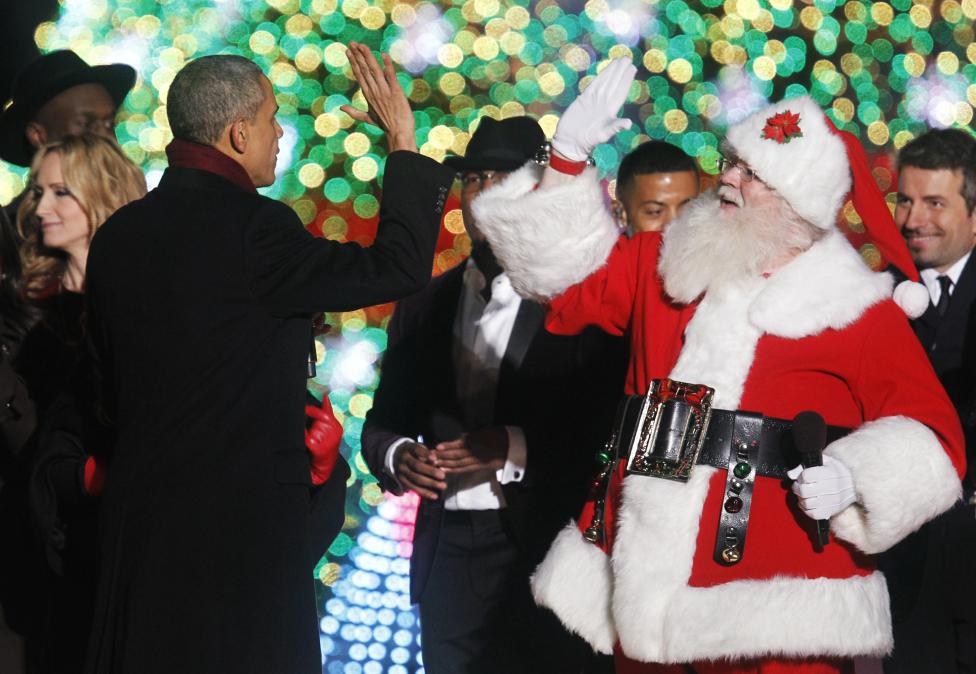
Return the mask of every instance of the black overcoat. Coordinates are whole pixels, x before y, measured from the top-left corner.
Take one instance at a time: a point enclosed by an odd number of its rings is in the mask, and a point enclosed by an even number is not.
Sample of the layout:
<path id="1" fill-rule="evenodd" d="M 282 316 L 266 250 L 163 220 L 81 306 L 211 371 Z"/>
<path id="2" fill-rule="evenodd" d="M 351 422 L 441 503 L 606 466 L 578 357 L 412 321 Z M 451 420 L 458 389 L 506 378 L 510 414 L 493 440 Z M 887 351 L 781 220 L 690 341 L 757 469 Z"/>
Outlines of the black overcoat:
<path id="1" fill-rule="evenodd" d="M 99 578 L 87 673 L 118 674 L 302 674 L 322 671 L 311 568 L 323 542 L 309 535 L 309 521 L 320 521 L 310 496 L 309 463 L 303 436 L 306 372 L 313 312 L 349 310 L 393 300 L 421 289 L 429 280 L 440 217 L 454 172 L 413 152 L 394 152 L 387 160 L 379 229 L 372 248 L 311 237 L 289 206 L 240 188 L 216 174 L 188 168 L 168 168 L 157 189 L 114 214 L 93 238 L 87 270 L 89 330 L 105 381 L 107 410 L 117 426 L 117 442 L 101 504 Z M 326 499 L 333 505 L 327 537 L 335 534 L 343 519 L 341 494 Z"/>

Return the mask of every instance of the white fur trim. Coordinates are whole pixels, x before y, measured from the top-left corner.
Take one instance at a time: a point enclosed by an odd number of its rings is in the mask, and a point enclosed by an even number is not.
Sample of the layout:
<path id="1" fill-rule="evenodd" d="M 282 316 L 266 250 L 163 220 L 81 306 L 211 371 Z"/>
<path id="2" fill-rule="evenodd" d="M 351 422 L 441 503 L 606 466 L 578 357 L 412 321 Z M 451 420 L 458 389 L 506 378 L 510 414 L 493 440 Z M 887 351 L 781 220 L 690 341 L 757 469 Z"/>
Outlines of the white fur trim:
<path id="1" fill-rule="evenodd" d="M 960 480 L 948 456 L 934 433 L 918 421 L 902 416 L 892 416 L 865 423 L 849 435 L 836 441 L 827 447 L 825 452 L 843 462 L 853 474 L 858 501 L 831 519 L 831 529 L 837 537 L 850 542 L 866 553 L 875 554 L 886 550 L 929 520 L 950 508 L 961 496 Z"/>
<path id="2" fill-rule="evenodd" d="M 763 279 L 755 278 L 708 291 L 685 330 L 685 342 L 675 366 L 670 375 L 675 380 L 707 385 L 715 389 L 714 407 L 732 410 L 737 409 L 761 332 L 748 318 L 749 308 L 764 285 Z"/>
<path id="3" fill-rule="evenodd" d="M 582 637 L 597 651 L 606 654 L 612 653 L 616 635 L 610 609 L 612 582 L 609 558 L 599 547 L 585 540 L 574 522 L 570 522 L 557 536 L 545 558 L 535 571 L 530 580 L 534 598 L 538 604 L 554 611 L 566 628 Z"/>
<path id="4" fill-rule="evenodd" d="M 750 318 L 762 330 L 773 335 L 794 339 L 816 334 L 828 328 L 841 329 L 854 323 L 868 308 L 890 296 L 893 281 L 890 274 L 872 272 L 841 233 L 834 230 L 772 275 L 749 311 Z"/>
<path id="5" fill-rule="evenodd" d="M 629 657 L 648 662 L 665 662 L 667 657 L 666 626 L 674 596 L 685 590 L 691 571 L 696 544 L 700 517 L 711 479 L 717 469 L 706 466 L 697 466 L 688 483 L 682 483 L 636 475 L 625 477 L 613 553 L 614 588 L 612 609 L 621 647 Z M 683 638 L 697 639 L 693 633 Z"/>
<path id="6" fill-rule="evenodd" d="M 665 663 L 679 663 L 713 659 L 719 656 L 728 658 L 743 657 L 747 658 L 771 656 L 793 658 L 828 655 L 841 657 L 880 656 L 891 651 L 892 639 L 889 600 L 884 576 L 878 571 L 868 576 L 841 579 L 780 577 L 768 580 L 742 580 L 706 588 L 688 587 L 674 595 L 665 620 Z"/>
<path id="7" fill-rule="evenodd" d="M 893 299 L 908 317 L 908 318 L 913 319 L 920 317 L 927 309 L 930 303 L 930 295 L 924 285 L 915 281 L 905 280 L 898 284 L 895 288 L 893 294 Z"/>
<path id="8" fill-rule="evenodd" d="M 531 299 L 545 301 L 584 279 L 603 264 L 621 234 L 606 207 L 595 169 L 588 169 L 580 176 L 561 184 L 535 189 L 541 177 L 541 166 L 529 163 L 476 198 L 472 206 L 478 229 L 487 237 L 497 258 L 506 271 L 517 294 Z"/>
<path id="9" fill-rule="evenodd" d="M 849 163 L 843 141 L 829 129 L 823 111 L 808 95 L 784 100 L 757 112 L 729 129 L 726 138 L 738 155 L 756 171 L 761 179 L 780 193 L 798 214 L 820 228 L 834 229 L 837 213 L 851 187 Z M 804 136 L 792 138 L 788 143 L 780 143 L 762 137 L 767 118 L 787 110 L 800 115 L 799 124 Z"/>

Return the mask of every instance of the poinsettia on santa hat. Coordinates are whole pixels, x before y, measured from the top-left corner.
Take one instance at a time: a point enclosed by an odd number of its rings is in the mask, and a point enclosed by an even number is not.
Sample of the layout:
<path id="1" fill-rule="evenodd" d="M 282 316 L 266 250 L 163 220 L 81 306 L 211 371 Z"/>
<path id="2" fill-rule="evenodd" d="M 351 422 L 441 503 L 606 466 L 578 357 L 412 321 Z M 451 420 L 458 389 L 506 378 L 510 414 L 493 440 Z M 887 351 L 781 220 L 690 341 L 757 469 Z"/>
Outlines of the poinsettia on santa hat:
<path id="1" fill-rule="evenodd" d="M 825 229 L 834 228 L 837 214 L 851 185 L 848 163 L 844 145 L 829 129 L 822 109 L 809 96 L 803 96 L 784 100 L 759 111 L 729 128 L 726 139 L 738 157 L 747 163 L 765 183 L 777 191 L 799 215 L 816 226 Z"/>

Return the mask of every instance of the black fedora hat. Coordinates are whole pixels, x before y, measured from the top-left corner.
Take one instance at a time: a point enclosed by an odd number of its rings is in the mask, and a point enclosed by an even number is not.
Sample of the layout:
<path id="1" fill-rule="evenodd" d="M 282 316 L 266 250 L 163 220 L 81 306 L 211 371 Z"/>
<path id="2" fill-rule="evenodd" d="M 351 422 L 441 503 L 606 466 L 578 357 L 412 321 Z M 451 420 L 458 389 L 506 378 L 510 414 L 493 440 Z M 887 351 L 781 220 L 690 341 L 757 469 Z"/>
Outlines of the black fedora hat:
<path id="1" fill-rule="evenodd" d="M 90 66 L 71 50 L 61 50 L 46 54 L 26 65 L 15 78 L 12 98 L 0 116 L 0 158 L 17 165 L 28 166 L 35 151 L 25 136 L 26 127 L 43 105 L 60 93 L 77 85 L 95 83 L 103 85 L 115 103 L 119 107 L 135 82 L 136 74 L 133 68 L 125 64 L 113 64 L 101 66 Z"/>
<path id="2" fill-rule="evenodd" d="M 541 146 L 546 143 L 545 134 L 537 121 L 528 117 L 513 117 L 499 121 L 487 116 L 481 118 L 478 127 L 469 142 L 464 156 L 450 156 L 443 160 L 445 164 L 459 171 L 484 169 L 508 171 L 518 168 L 535 156 Z"/>

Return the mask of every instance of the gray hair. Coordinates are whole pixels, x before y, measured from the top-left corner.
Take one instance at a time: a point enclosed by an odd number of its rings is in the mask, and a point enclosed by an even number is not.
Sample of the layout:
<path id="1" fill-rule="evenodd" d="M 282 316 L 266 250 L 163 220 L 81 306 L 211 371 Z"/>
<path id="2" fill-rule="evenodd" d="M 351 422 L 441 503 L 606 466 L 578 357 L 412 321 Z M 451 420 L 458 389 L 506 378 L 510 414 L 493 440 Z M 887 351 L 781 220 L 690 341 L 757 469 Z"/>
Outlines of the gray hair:
<path id="1" fill-rule="evenodd" d="M 211 145 L 217 143 L 226 126 L 239 119 L 254 119 L 265 95 L 261 82 L 264 75 L 257 65 L 244 57 L 233 55 L 212 55 L 199 58 L 191 62 L 178 72 L 169 89 L 167 100 L 167 114 L 170 126 L 175 138 Z"/>

